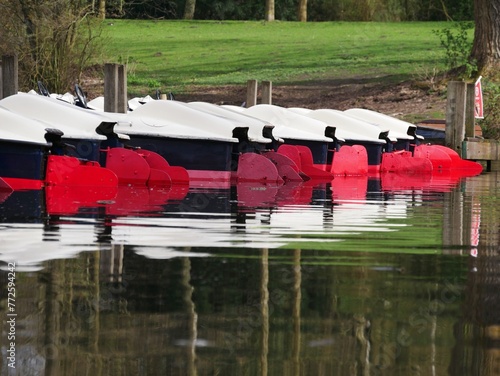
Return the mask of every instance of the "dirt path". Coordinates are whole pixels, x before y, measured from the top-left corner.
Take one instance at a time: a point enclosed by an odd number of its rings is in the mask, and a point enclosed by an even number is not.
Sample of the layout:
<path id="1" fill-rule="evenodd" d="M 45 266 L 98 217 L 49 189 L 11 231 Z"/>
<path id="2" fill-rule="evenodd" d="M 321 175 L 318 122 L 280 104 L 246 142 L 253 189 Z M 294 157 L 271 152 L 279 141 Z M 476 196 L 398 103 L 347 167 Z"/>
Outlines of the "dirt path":
<path id="1" fill-rule="evenodd" d="M 446 97 L 440 93 L 430 94 L 425 90 L 419 89 L 409 82 L 394 84 L 383 83 L 381 79 L 368 78 L 354 79 L 350 78 L 345 80 L 326 80 L 297 85 L 273 85 L 272 92 L 273 104 L 280 105 L 285 107 L 328 108 L 343 110 L 355 107 L 367 108 L 410 121 L 427 119 L 444 118 L 446 103 Z M 175 94 L 175 99 L 181 101 L 204 101 L 217 104 L 226 104 L 241 105 L 246 99 L 246 85 L 227 85 L 212 87 L 191 87 L 188 94 Z M 103 81 L 94 79 L 84 83 L 90 99 L 102 94 L 103 88 Z M 257 98 L 260 104 L 260 91 Z"/>
<path id="2" fill-rule="evenodd" d="M 304 107 L 313 109 L 322 108 L 331 108 L 341 110 L 356 107 L 367 108 L 400 118 L 411 119 L 424 119 L 440 117 L 445 113 L 446 97 L 438 94 L 429 94 L 425 91 L 414 87 L 411 83 L 404 83 L 392 85 L 351 80 L 344 82 L 338 80 L 321 82 L 308 85 L 294 86 L 273 86 L 272 92 L 273 96 L 273 104 L 289 107 Z M 205 101 L 218 104 L 228 104 L 241 105 L 246 99 L 246 86 L 222 86 L 206 88 L 201 91 L 192 90 L 192 94 L 177 95 L 176 99 L 182 101 Z M 257 100 L 260 102 L 260 92 Z"/>

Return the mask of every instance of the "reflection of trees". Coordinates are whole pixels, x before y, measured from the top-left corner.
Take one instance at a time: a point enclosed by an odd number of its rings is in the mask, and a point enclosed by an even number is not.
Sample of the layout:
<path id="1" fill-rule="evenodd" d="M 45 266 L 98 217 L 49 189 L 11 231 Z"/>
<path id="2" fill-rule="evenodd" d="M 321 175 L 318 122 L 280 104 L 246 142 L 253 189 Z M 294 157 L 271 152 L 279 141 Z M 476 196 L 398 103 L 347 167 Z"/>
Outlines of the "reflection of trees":
<path id="1" fill-rule="evenodd" d="M 44 354 L 46 359 L 45 370 L 47 375 L 61 375 L 60 371 L 57 366 L 59 353 L 62 350 L 60 337 L 61 329 L 61 318 L 63 302 L 64 298 L 63 294 L 64 284 L 64 261 L 60 261 L 51 264 L 47 274 L 47 281 L 45 307 L 45 327 Z"/>
<path id="2" fill-rule="evenodd" d="M 188 339 L 186 347 L 187 357 L 187 365 L 186 367 L 188 376 L 197 376 L 196 357 L 197 329 L 198 316 L 195 310 L 195 305 L 193 301 L 193 293 L 194 289 L 190 283 L 191 276 L 190 278 L 191 263 L 189 258 L 186 257 L 181 260 L 182 267 L 181 272 L 181 284 L 184 289 L 184 303 L 186 307 L 187 315 L 187 327 Z"/>
<path id="3" fill-rule="evenodd" d="M 293 269 L 293 280 L 292 301 L 293 307 L 292 311 L 293 329 L 293 336 L 292 355 L 294 371 L 293 375 L 297 376 L 300 375 L 300 371 L 301 335 L 301 285 L 302 281 L 301 270 L 301 250 L 299 249 L 294 250 Z"/>
<path id="4" fill-rule="evenodd" d="M 261 340 L 260 373 L 261 376 L 267 376 L 268 372 L 268 368 L 269 336 L 269 293 L 268 289 L 269 277 L 269 261 L 268 259 L 269 253 L 268 249 L 262 249 L 262 254 L 261 263 L 262 267 L 261 278 L 261 285 L 260 289 L 261 299 L 260 305 L 261 309 L 262 333 Z"/>
<path id="5" fill-rule="evenodd" d="M 437 315 L 423 311 L 419 314 L 419 306 L 429 309 L 429 303 L 444 290 L 430 282 L 416 290 L 413 281 L 401 281 L 397 275 L 373 271 L 368 268 L 303 265 L 301 258 L 310 256 L 310 251 L 298 250 L 286 256 L 291 263 L 275 263 L 272 258 L 281 253 L 265 249 L 255 253 L 255 262 L 228 260 L 225 264 L 204 259 L 144 260 L 125 250 L 121 264 L 120 257 L 109 250 L 83 254 L 76 260 L 52 260 L 47 279 L 46 342 L 57 354 L 46 366 L 56 374 L 61 369 L 83 369 L 96 375 L 108 364 L 114 364 L 121 371 L 132 370 L 137 359 L 153 369 L 172 374 L 179 373 L 194 375 L 203 370 L 219 368 L 222 373 L 235 374 L 249 370 L 256 374 L 272 374 L 280 369 L 291 374 L 328 374 L 332 369 L 341 374 L 355 367 L 361 375 L 382 367 L 387 372 L 416 364 L 423 370 L 431 370 L 430 345 L 436 344 L 435 359 L 447 359 L 437 342 L 443 340 L 443 328 L 450 326 L 442 312 Z M 403 327 L 412 333 L 410 347 L 398 341 Z M 108 282 L 121 280 L 109 270 L 122 270 L 121 285 L 114 283 L 111 291 Z M 132 266 L 141 271 L 131 279 L 127 276 Z M 413 320 L 419 325 L 412 327 L 407 323 L 414 312 L 418 314 Z M 382 301 L 378 296 L 385 285 L 393 292 L 384 291 Z M 438 270 L 428 270 L 429 275 L 434 275 Z M 122 300 L 126 301 L 127 310 L 123 310 Z M 159 272 L 169 265 L 168 272 Z M 149 302 L 150 297 L 158 303 Z"/>
<path id="6" fill-rule="evenodd" d="M 478 257 L 468 257 L 467 267 L 468 271 L 464 294 L 465 300 L 462 306 L 462 318 L 454 327 L 455 342 L 449 367 L 450 374 L 457 375 L 462 374 L 472 375 L 479 374 L 487 376 L 500 374 L 500 318 L 498 314 L 500 310 L 500 296 L 498 292 L 500 286 L 499 261 L 498 247 L 500 243 L 500 214 L 497 202 L 498 183 L 498 173 L 490 173 L 468 181 L 467 192 L 471 192 L 472 212 L 480 210 L 480 227 L 477 226 L 479 241 L 477 248 L 471 247 L 471 252 Z"/>
<path id="7" fill-rule="evenodd" d="M 112 238 L 102 230 L 103 248 L 99 253 L 83 253 L 76 259 L 50 261 L 43 280 L 46 289 L 37 298 L 46 301 L 43 344 L 56 355 L 46 363 L 46 369 L 54 374 L 75 370 L 98 375 L 111 367 L 116 374 L 131 374 L 139 362 L 144 372 L 195 375 L 205 370 L 229 374 L 309 374 L 313 375 L 344 374 L 403 373 L 411 369 L 422 374 L 441 374 L 451 363 L 449 349 L 454 338 L 451 331 L 461 297 L 454 291 L 451 295 L 447 282 L 461 286 L 454 278 L 463 275 L 463 258 L 447 255 L 415 255 L 299 249 L 203 248 L 203 252 L 214 254 L 212 258 L 182 258 L 167 260 L 151 260 L 134 253 L 132 247 L 113 245 Z M 498 338 L 495 324 L 477 329 L 476 321 L 486 322 L 485 314 L 471 309 L 468 318 L 457 327 L 458 345 L 454 359 L 462 359 L 462 366 L 473 354 L 475 363 L 495 354 L 463 347 L 467 341 L 488 339 Z M 467 306 L 485 306 L 494 282 L 474 280 Z M 256 215 L 251 212 L 234 219 L 235 231 L 251 231 L 248 219 Z M 334 207 L 323 210 L 323 226 L 331 227 Z M 466 217 L 469 200 L 458 193 L 456 197 Z M 459 237 L 450 236 L 451 244 L 465 245 L 463 228 Z M 494 279 L 494 264 L 490 260 L 488 265 L 475 264 L 491 271 L 488 278 Z M 267 229 L 271 212 L 264 218 L 263 227 Z M 475 331 L 473 336 L 467 332 L 472 326 Z M 491 210 L 490 217 L 499 214 Z"/>
<path id="8" fill-rule="evenodd" d="M 498 291 L 500 284 L 500 279 L 498 271 L 498 245 L 493 246 L 479 243 L 477 259 L 470 258 L 469 269 L 465 291 L 465 302 L 463 306 L 463 317 L 456 325 L 454 329 L 456 342 L 453 352 L 453 356 L 450 365 L 450 374 L 479 374 L 479 369 L 484 376 L 498 375 L 500 371 L 500 319 L 498 315 L 500 308 L 500 298 Z"/>

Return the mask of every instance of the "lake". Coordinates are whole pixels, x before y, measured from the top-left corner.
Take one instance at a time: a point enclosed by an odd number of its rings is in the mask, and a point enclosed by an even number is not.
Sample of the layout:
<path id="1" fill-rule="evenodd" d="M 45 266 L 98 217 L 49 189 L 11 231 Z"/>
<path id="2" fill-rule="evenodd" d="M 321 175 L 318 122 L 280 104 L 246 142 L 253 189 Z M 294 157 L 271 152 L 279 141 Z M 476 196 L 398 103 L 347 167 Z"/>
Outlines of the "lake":
<path id="1" fill-rule="evenodd" d="M 413 375 L 496 375 L 500 374 L 500 272 L 499 265 L 500 217 L 500 176 L 493 172 L 474 177 L 436 176 L 430 177 L 398 176 L 336 178 L 332 182 L 274 186 L 244 184 L 228 187 L 202 186 L 159 191 L 124 187 L 108 192 L 81 192 L 53 187 L 43 191 L 16 192 L 0 197 L 0 232 L 2 343 L 1 375 Z"/>

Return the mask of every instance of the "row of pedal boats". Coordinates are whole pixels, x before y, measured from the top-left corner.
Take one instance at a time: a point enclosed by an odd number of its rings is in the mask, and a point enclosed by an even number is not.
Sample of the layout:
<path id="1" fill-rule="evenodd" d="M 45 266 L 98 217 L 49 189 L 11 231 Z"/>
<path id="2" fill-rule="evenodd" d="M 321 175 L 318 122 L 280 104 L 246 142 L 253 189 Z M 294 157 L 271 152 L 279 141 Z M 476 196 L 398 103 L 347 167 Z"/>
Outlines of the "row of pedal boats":
<path id="1" fill-rule="evenodd" d="M 330 181 L 336 176 L 390 173 L 425 174 L 449 171 L 467 175 L 477 175 L 483 170 L 480 164 L 462 159 L 451 149 L 437 145 L 429 145 L 417 134 L 415 125 L 374 111 L 359 108 L 347 110 L 292 108 L 261 104 L 248 108 L 199 102 L 190 103 L 171 100 L 155 100 L 149 97 L 132 99 L 129 103 L 129 110 L 126 114 L 103 112 L 103 97 L 88 101 L 80 101 L 80 106 L 56 96 L 45 96 L 32 92 L 12 95 L 0 100 L 0 189 L 26 190 L 58 185 L 110 187 L 122 184 L 153 187 L 179 185 L 224 185 L 236 182 L 253 182 L 279 184 L 289 181 L 319 180 Z"/>

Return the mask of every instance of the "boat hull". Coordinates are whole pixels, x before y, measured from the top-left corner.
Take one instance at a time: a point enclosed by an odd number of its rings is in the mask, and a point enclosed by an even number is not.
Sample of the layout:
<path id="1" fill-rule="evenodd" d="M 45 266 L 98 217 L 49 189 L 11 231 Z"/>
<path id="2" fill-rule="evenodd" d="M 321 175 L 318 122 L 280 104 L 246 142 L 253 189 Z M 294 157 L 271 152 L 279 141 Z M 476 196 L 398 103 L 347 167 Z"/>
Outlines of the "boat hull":
<path id="1" fill-rule="evenodd" d="M 333 156 L 333 152 L 329 152 L 329 143 L 325 142 L 304 140 L 292 139 L 284 139 L 285 144 L 296 146 L 306 146 L 311 150 L 313 161 L 314 166 L 323 170 L 329 170 L 329 166 L 331 165 Z"/>
<path id="2" fill-rule="evenodd" d="M 92 161 L 101 162 L 100 159 L 100 151 L 101 141 L 99 140 L 73 139 L 63 138 L 63 142 L 72 146 L 72 148 L 68 149 L 66 155 L 73 156 L 82 159 Z"/>
<path id="3" fill-rule="evenodd" d="M 46 147 L 42 145 L 23 143 L 0 141 L 0 177 L 14 189 L 37 189 L 41 187 L 44 178 L 45 164 L 45 157 Z"/>
<path id="4" fill-rule="evenodd" d="M 368 172 L 374 173 L 379 171 L 382 160 L 382 156 L 384 145 L 379 143 L 360 142 L 355 140 L 351 142 L 346 140 L 345 145 L 351 146 L 358 145 L 365 147 L 368 157 Z"/>
<path id="5" fill-rule="evenodd" d="M 128 144 L 133 147 L 137 147 L 157 153 L 168 161 L 172 165 L 183 167 L 188 171 L 190 179 L 201 180 L 230 180 L 231 176 L 231 171 L 235 171 L 237 167 L 237 155 L 233 155 L 232 151 L 235 144 L 229 142 L 194 139 L 179 139 L 138 135 L 134 135 Z"/>
<path id="6" fill-rule="evenodd" d="M 398 140 L 394 145 L 393 149 L 395 150 L 399 150 L 410 151 L 411 143 L 411 141 L 409 140 L 399 140 L 398 138 Z"/>

